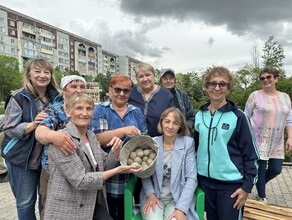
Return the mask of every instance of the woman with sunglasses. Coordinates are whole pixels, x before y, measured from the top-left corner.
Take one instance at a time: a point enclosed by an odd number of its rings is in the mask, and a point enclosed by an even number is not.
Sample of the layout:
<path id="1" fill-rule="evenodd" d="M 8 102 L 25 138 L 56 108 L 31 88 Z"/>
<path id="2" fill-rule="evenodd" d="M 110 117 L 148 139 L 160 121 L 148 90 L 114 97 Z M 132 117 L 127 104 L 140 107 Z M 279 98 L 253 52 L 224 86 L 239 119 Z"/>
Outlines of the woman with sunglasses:
<path id="1" fill-rule="evenodd" d="M 260 73 L 259 78 L 261 81 L 262 89 L 251 93 L 246 104 L 245 111 L 251 122 L 254 131 L 257 147 L 258 147 L 260 156 L 258 172 L 258 180 L 256 184 L 258 195 L 258 200 L 267 203 L 265 188 L 265 184 L 281 173 L 284 156 L 284 148 L 288 151 L 292 151 L 292 118 L 291 101 L 289 97 L 286 93 L 280 92 L 275 88 L 279 78 L 279 71 L 274 68 L 264 68 Z M 286 143 L 284 143 L 284 134 L 285 126 L 288 136 Z"/>
<path id="2" fill-rule="evenodd" d="M 197 152 L 197 160 L 198 182 L 205 194 L 206 201 L 205 204 L 207 219 L 218 220 L 223 220 L 228 219 L 233 220 L 242 219 L 243 213 L 243 207 L 251 190 L 257 179 L 257 165 L 258 155 L 249 121 L 243 112 L 236 107 L 234 103 L 226 98 L 234 83 L 234 79 L 229 70 L 223 67 L 214 67 L 208 71 L 204 81 L 204 85 L 209 97 L 209 101 L 199 109 L 195 117 L 195 144 Z"/>
<path id="3" fill-rule="evenodd" d="M 107 145 L 114 136 L 118 137 L 125 141 L 129 137 L 143 133 L 143 134 L 147 133 L 146 122 L 141 110 L 138 108 L 128 103 L 129 96 L 132 86 L 132 81 L 127 76 L 120 74 L 112 77 L 109 83 L 109 90 L 108 92 L 110 100 L 103 103 L 95 107 L 93 118 L 88 128 L 96 134 L 96 136 L 104 150 L 104 151 L 109 152 L 112 147 Z M 107 202 L 108 200 L 110 214 L 113 219 L 124 219 L 124 187 L 129 178 L 129 174 L 118 174 L 107 180 L 106 184 L 107 194 Z"/>

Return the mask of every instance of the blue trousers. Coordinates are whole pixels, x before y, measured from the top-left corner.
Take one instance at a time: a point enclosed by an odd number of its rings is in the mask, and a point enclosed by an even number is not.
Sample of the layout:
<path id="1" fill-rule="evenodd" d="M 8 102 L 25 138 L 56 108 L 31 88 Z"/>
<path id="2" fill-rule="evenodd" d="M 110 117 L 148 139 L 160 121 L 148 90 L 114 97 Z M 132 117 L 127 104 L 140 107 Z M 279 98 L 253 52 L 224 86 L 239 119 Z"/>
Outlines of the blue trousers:
<path id="1" fill-rule="evenodd" d="M 269 159 L 268 161 L 264 160 L 259 160 L 258 163 L 259 167 L 258 168 L 258 180 L 256 184 L 257 191 L 260 198 L 265 198 L 266 196 L 266 183 L 267 183 L 281 173 L 282 169 L 283 160 L 281 159 Z"/>
<path id="2" fill-rule="evenodd" d="M 205 194 L 205 210 L 207 215 L 207 219 L 214 220 L 241 220 L 243 216 L 243 208 L 239 209 L 233 208 L 233 206 L 235 203 L 237 199 L 237 197 L 233 198 L 230 197 L 235 191 L 238 187 L 230 188 L 230 190 L 223 189 L 219 189 L 215 187 L 213 187 L 213 185 L 208 186 L 204 184 L 201 183 L 200 185 Z"/>
<path id="3" fill-rule="evenodd" d="M 13 193 L 16 200 L 16 204 L 18 217 L 19 220 L 36 220 L 35 211 L 35 205 L 37 198 L 37 193 L 39 184 L 40 174 L 40 170 L 28 170 L 30 169 L 25 170 L 24 168 L 8 163 L 10 162 L 5 161 L 7 165 L 8 171 L 8 177 L 11 188 Z M 39 204 L 39 210 L 41 214 L 41 207 L 40 202 Z M 39 202 L 41 201 L 39 198 Z"/>

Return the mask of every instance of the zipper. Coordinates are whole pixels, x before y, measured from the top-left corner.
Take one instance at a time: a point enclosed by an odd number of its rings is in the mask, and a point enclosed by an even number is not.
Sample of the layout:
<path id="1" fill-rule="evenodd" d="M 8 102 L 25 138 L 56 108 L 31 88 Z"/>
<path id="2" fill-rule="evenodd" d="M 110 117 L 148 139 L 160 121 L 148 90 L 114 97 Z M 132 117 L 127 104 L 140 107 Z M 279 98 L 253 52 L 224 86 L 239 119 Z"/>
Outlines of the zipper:
<path id="1" fill-rule="evenodd" d="M 211 117 L 208 133 L 208 143 L 207 147 L 208 155 L 208 176 L 210 179 L 210 135 L 212 128 L 212 124 L 215 112 L 212 114 L 210 110 L 211 116 Z"/>

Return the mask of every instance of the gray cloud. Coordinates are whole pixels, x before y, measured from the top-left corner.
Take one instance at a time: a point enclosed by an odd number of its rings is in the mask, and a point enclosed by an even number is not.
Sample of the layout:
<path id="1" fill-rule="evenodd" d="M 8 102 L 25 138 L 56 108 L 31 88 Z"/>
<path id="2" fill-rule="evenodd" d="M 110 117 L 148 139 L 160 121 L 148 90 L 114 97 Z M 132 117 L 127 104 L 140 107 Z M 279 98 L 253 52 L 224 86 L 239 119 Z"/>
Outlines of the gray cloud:
<path id="1" fill-rule="evenodd" d="M 202 21 L 208 25 L 215 26 L 226 25 L 228 30 L 234 34 L 242 35 L 255 32 L 256 35 L 259 32 L 269 33 L 270 32 L 275 33 L 280 27 L 272 25 L 265 29 L 264 24 L 276 24 L 283 21 L 288 22 L 292 22 L 292 16 L 291 12 L 292 4 L 292 0 L 282 0 L 278 1 L 272 0 L 245 0 L 243 1 L 237 0 L 162 0 L 121 0 L 121 5 L 120 6 L 123 11 L 138 17 L 144 16 L 148 17 L 171 18 L 182 22 L 190 20 L 195 21 Z"/>
<path id="2" fill-rule="evenodd" d="M 103 49 L 107 50 L 120 55 L 129 55 L 135 57 L 144 57 L 149 56 L 154 58 L 158 58 L 162 57 L 163 53 L 172 49 L 168 48 L 162 48 L 154 47 L 153 44 L 147 36 L 147 32 L 150 25 L 146 23 L 142 24 L 137 30 L 121 30 L 115 31 L 111 30 L 107 22 L 101 18 L 97 18 L 91 23 L 86 23 L 81 20 L 71 20 L 70 24 L 70 28 L 76 33 L 102 45 Z"/>
<path id="3" fill-rule="evenodd" d="M 206 43 L 208 46 L 212 46 L 214 42 L 214 40 L 211 36 Z"/>

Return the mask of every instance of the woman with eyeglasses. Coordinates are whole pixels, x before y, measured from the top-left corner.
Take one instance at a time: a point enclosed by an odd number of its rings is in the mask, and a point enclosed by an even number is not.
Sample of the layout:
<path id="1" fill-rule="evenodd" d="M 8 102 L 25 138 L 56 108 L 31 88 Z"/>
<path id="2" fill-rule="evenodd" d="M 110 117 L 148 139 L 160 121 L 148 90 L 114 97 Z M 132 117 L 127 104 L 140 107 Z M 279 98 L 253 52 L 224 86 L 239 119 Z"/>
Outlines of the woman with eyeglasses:
<path id="1" fill-rule="evenodd" d="M 226 98 L 234 83 L 234 79 L 229 70 L 224 67 L 214 67 L 209 70 L 204 79 L 204 87 L 208 93 L 209 101 L 199 109 L 195 117 L 195 143 L 197 154 L 197 167 L 199 184 L 205 193 L 206 202 L 205 203 L 205 208 L 207 215 L 207 219 L 218 220 L 223 220 L 228 219 L 233 220 L 242 219 L 244 205 L 250 192 L 257 179 L 257 166 L 258 154 L 250 124 L 248 119 L 242 111 L 238 109 L 234 103 Z"/>
<path id="2" fill-rule="evenodd" d="M 259 78 L 261 82 L 262 89 L 251 93 L 246 104 L 245 111 L 251 122 L 254 131 L 257 147 L 258 147 L 260 156 L 258 172 L 258 180 L 256 184 L 258 195 L 257 200 L 267 203 L 265 188 L 267 183 L 281 173 L 284 156 L 284 150 L 292 151 L 292 119 L 291 100 L 287 94 L 277 90 L 276 85 L 279 79 L 279 71 L 274 68 L 264 68 L 260 73 Z M 284 135 L 285 127 L 288 135 L 286 143 L 284 141 Z"/>
<path id="3" fill-rule="evenodd" d="M 96 135 L 96 136 L 104 150 L 104 151 L 109 152 L 112 147 L 107 145 L 114 136 L 118 137 L 125 141 L 130 137 L 143 133 L 146 134 L 147 132 L 146 122 L 144 117 L 140 108 L 134 106 L 128 103 L 129 96 L 132 86 L 132 81 L 127 76 L 120 74 L 112 77 L 109 83 L 109 90 L 108 92 L 110 100 L 97 105 L 94 110 L 94 114 L 88 129 L 92 130 Z M 129 174 L 119 174 L 114 176 L 106 181 L 107 197 L 111 217 L 118 220 L 124 218 L 124 187 L 129 178 Z"/>

